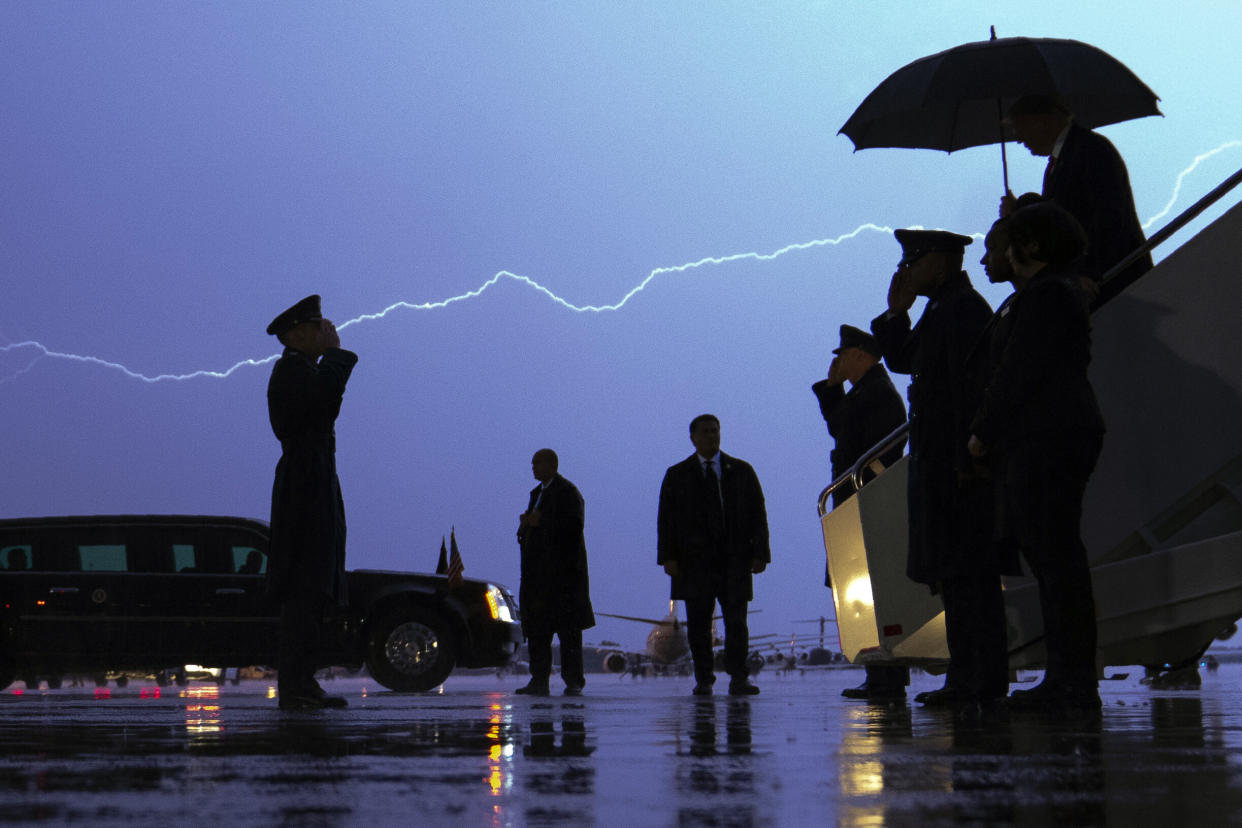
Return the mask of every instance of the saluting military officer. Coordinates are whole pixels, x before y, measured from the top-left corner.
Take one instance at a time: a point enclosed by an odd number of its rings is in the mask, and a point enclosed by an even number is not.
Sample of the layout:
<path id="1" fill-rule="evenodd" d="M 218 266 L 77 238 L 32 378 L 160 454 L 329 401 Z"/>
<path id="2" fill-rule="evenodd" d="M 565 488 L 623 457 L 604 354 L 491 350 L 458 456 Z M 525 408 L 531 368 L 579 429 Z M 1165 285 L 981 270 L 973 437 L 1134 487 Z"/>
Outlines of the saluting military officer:
<path id="1" fill-rule="evenodd" d="M 275 335 L 286 349 L 273 368 L 267 391 L 270 423 L 283 451 L 276 468 L 272 495 L 268 587 L 281 606 L 280 647 L 278 665 L 279 706 L 283 709 L 309 709 L 346 706 L 346 699 L 326 695 L 314 678 L 318 663 L 324 616 L 346 602 L 345 559 L 346 527 L 344 507 L 335 462 L 335 425 L 347 381 L 358 357 L 341 346 L 335 326 L 321 315 L 321 297 L 312 294 L 279 315 L 267 328 L 267 334 Z"/>
<path id="2" fill-rule="evenodd" d="M 831 453 L 831 473 L 834 480 L 847 473 L 864 454 L 906 421 L 905 406 L 882 363 L 879 345 L 873 335 L 844 323 L 840 328 L 840 345 L 835 350 L 826 378 L 813 384 L 812 389 L 835 445 Z M 858 687 L 846 688 L 841 694 L 847 698 L 877 701 L 902 697 L 909 682 L 908 667 L 888 665 L 867 665 L 865 681 Z M 905 443 L 904 439 L 876 459 L 885 468 L 900 460 Z M 833 505 L 839 505 L 855 492 L 851 482 L 834 490 Z M 875 471 L 869 468 L 864 474 L 864 481 L 875 477 Z M 830 578 L 825 574 L 825 585 L 831 588 Z M 851 384 L 848 392 L 843 388 L 846 381 Z"/>
<path id="3" fill-rule="evenodd" d="M 992 316 L 988 303 L 974 289 L 961 264 L 972 238 L 941 230 L 898 229 L 895 233 L 903 254 L 890 285 L 887 310 L 870 324 L 890 371 L 911 374 L 908 495 L 909 523 L 908 577 L 942 594 L 951 662 L 945 689 L 921 696 L 920 701 L 949 701 L 968 716 L 1002 701 L 1008 691 L 1007 643 L 1000 575 L 1013 573 L 1015 563 L 995 556 L 992 541 L 992 500 L 990 484 L 979 478 L 966 447 L 976 403 L 965 370 L 967 355 Z M 919 322 L 912 327 L 908 312 L 917 296 L 928 298 Z"/>

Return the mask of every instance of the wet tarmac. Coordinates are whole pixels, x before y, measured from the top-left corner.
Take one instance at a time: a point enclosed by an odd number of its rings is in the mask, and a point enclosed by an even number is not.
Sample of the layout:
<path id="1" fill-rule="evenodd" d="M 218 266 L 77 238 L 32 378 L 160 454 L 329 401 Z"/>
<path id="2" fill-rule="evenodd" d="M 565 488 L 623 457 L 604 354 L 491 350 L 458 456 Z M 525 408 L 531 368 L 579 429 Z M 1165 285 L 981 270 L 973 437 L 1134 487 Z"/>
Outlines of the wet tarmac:
<path id="1" fill-rule="evenodd" d="M 1156 692 L 1138 682 L 1138 673 L 1103 684 L 1104 710 L 1100 724 L 1017 717 L 984 727 L 956 725 L 950 715 L 911 704 L 875 705 L 843 700 L 839 691 L 862 680 L 855 668 L 757 677 L 761 696 L 693 698 L 690 679 L 634 679 L 592 674 L 582 698 L 516 696 L 519 676 L 454 676 L 440 693 L 393 695 L 366 679 L 337 679 L 328 687 L 350 699 L 347 710 L 281 713 L 266 682 L 162 688 L 133 682 L 126 688 L 7 689 L 0 696 L 0 821 L 11 824 L 182 825 L 750 826 L 755 825 L 1222 825 L 1242 822 L 1242 714 L 1236 689 L 1242 666 L 1229 664 L 1204 675 L 1201 690 Z M 910 692 L 939 687 L 940 678 L 916 674 Z"/>

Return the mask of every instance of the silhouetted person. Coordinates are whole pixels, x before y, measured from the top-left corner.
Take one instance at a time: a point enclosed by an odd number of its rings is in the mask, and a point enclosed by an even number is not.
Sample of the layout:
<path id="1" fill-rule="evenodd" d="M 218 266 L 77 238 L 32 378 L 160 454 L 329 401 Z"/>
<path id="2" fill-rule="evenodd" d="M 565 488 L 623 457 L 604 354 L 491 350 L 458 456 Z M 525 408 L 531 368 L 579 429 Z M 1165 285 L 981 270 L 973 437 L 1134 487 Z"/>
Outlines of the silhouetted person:
<path id="1" fill-rule="evenodd" d="M 1008 219 L 1009 253 L 1017 293 L 989 339 L 990 371 L 982 402 L 971 425 L 970 453 L 990 463 L 997 495 L 997 539 L 1020 549 L 1038 583 L 1048 657 L 1044 681 L 1034 689 L 1014 692 L 1013 706 L 1098 712 L 1100 705 L 1095 662 L 1096 629 L 1091 575 L 1080 533 L 1083 495 L 1101 448 L 1104 425 L 1088 375 L 1090 356 L 1090 322 L 1076 264 L 1086 240 L 1082 228 L 1068 212 L 1050 202 L 1019 209 Z"/>
<path id="2" fill-rule="evenodd" d="M 753 594 L 752 573 L 762 573 L 770 559 L 769 538 L 764 498 L 757 475 L 748 463 L 720 452 L 720 422 L 714 415 L 704 413 L 690 423 L 690 438 L 696 453 L 667 470 L 661 486 L 658 517 L 658 561 L 671 578 L 671 598 L 684 600 L 687 613 L 687 635 L 695 670 L 695 695 L 710 695 L 715 678 L 711 633 L 712 614 L 718 601 L 722 611 L 725 633 L 725 668 L 731 678 L 729 692 L 735 695 L 750 695 L 760 692 L 748 679 L 747 659 L 749 640 L 746 611 Z"/>
<path id="3" fill-rule="evenodd" d="M 972 461 L 961 441 L 969 436 L 969 421 L 974 409 L 966 373 L 966 356 L 992 315 L 987 302 L 975 291 L 961 266 L 970 238 L 944 231 L 896 230 L 903 254 L 888 291 L 889 310 L 871 323 L 889 370 L 911 374 L 908 479 L 909 543 L 907 575 L 940 593 L 945 609 L 946 633 L 951 661 L 945 687 L 936 696 L 920 694 L 922 703 L 955 704 L 961 712 L 972 713 L 1003 698 L 1008 690 L 1008 671 L 995 668 L 1006 659 L 1004 610 L 999 566 L 991 549 L 991 487 L 976 477 Z M 917 295 L 929 300 L 917 325 L 912 327 L 908 311 Z"/>
<path id="4" fill-rule="evenodd" d="M 578 489 L 558 472 L 559 459 L 552 449 L 537 450 L 531 462 L 533 476 L 540 483 L 530 493 L 528 508 L 520 517 L 517 535 L 521 551 L 521 579 L 519 604 L 530 657 L 531 682 L 515 691 L 522 694 L 548 695 L 552 661 L 551 643 L 554 633 L 560 642 L 561 672 L 566 695 L 579 695 L 585 683 L 582 647 L 582 630 L 594 626 L 595 622 L 589 594 L 589 577 L 584 532 L 584 501 Z"/>
<path id="5" fill-rule="evenodd" d="M 811 386 L 835 445 L 831 453 L 831 473 L 834 480 L 849 472 L 863 455 L 906 421 L 905 405 L 880 360 L 879 345 L 871 334 L 849 325 L 841 325 L 840 344 L 830 365 L 827 377 Z M 850 698 L 875 700 L 903 696 L 909 681 L 909 669 L 903 666 L 867 665 L 865 682 L 858 687 L 845 689 L 841 695 Z M 905 444 L 904 440 L 876 459 L 880 466 L 887 467 L 900 459 Z M 836 488 L 832 494 L 834 507 L 839 505 L 855 492 L 852 482 Z M 870 467 L 864 474 L 864 482 L 877 476 L 875 470 Z M 851 389 L 846 393 L 843 385 L 848 380 Z M 825 586 L 832 587 L 826 571 Z"/>
<path id="6" fill-rule="evenodd" d="M 296 709 L 346 706 L 343 698 L 327 696 L 313 677 L 318 664 L 322 623 L 326 614 L 346 602 L 345 556 L 346 530 L 344 506 L 336 471 L 334 426 L 356 355 L 342 348 L 334 324 L 321 317 L 319 296 L 313 294 L 279 315 L 267 328 L 286 348 L 274 366 L 267 390 L 270 423 L 283 451 L 276 468 L 272 499 L 268 581 L 269 589 L 282 606 L 278 682 L 280 707 Z"/>
<path id="7" fill-rule="evenodd" d="M 262 566 L 262 553 L 253 549 L 248 552 L 245 562 L 237 569 L 238 574 L 260 574 Z"/>
<path id="8" fill-rule="evenodd" d="M 1041 193 L 1066 210 L 1078 220 L 1087 235 L 1080 275 L 1098 284 L 1103 274 L 1146 241 L 1136 210 L 1127 170 L 1121 155 L 1107 138 L 1075 123 L 1071 112 L 1057 99 L 1044 95 L 1030 95 L 1015 101 L 1008 114 L 1016 140 L 1026 146 L 1033 155 L 1049 157 Z M 1146 254 L 1127 269 L 1120 278 L 1124 284 L 1153 267 L 1150 254 Z M 1015 209 L 1012 198 L 1007 196 L 1002 202 L 1002 216 Z"/>

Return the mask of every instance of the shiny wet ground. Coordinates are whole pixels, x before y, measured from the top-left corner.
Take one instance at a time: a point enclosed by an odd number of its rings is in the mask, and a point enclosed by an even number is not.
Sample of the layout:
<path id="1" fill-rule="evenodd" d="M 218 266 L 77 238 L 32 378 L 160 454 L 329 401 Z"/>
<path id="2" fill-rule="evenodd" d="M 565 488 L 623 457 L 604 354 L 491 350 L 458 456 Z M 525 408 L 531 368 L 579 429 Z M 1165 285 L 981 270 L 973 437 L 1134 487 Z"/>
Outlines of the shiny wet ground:
<path id="1" fill-rule="evenodd" d="M 265 682 L 171 688 L 132 684 L 124 689 L 5 690 L 0 696 L 0 822 L 113 825 L 587 825 L 648 826 L 1047 824 L 1074 825 L 1221 825 L 1242 822 L 1242 717 L 1236 689 L 1242 665 L 1224 665 L 1195 691 L 1151 691 L 1132 676 L 1103 684 L 1104 712 L 1100 726 L 1025 718 L 981 728 L 956 726 L 950 716 L 913 705 L 875 706 L 841 699 L 840 690 L 861 681 L 861 671 L 846 669 L 757 677 L 764 693 L 750 699 L 691 698 L 689 679 L 632 679 L 592 674 L 583 698 L 515 696 L 518 677 L 456 676 L 437 694 L 399 696 L 362 679 L 337 679 L 328 688 L 349 698 L 349 709 L 306 713 L 280 712 Z M 916 675 L 911 693 L 940 686 L 940 678 Z"/>

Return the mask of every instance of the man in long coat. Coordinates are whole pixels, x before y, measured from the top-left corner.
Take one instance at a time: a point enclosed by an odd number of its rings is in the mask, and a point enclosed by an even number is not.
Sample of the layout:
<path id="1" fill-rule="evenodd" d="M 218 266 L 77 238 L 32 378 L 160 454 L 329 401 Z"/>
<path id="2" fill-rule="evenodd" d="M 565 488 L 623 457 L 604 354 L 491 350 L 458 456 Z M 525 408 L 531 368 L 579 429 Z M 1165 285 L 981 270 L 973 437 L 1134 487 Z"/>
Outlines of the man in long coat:
<path id="1" fill-rule="evenodd" d="M 831 453 L 831 473 L 834 481 L 847 473 L 863 455 L 906 421 L 905 405 L 880 360 L 880 347 L 872 335 L 850 325 L 840 325 L 840 346 L 835 349 L 827 377 L 811 386 L 835 445 Z M 865 681 L 859 687 L 847 688 L 841 694 L 848 698 L 879 700 L 904 696 L 909 680 L 909 669 L 903 666 L 867 665 Z M 905 440 L 877 458 L 885 468 L 900 460 Z M 853 483 L 848 483 L 833 490 L 833 505 L 838 506 L 854 493 Z M 869 468 L 864 475 L 864 481 L 875 477 L 875 472 Z M 848 380 L 851 389 L 846 393 L 843 385 Z M 826 571 L 825 586 L 832 587 Z"/>
<path id="2" fill-rule="evenodd" d="M 536 452 L 532 459 L 532 472 L 539 485 L 531 490 L 527 510 L 520 516 L 518 534 L 521 553 L 521 578 L 519 604 L 530 656 L 531 682 L 515 691 L 522 694 L 547 695 L 552 665 L 551 644 L 554 633 L 560 642 L 561 670 L 566 695 L 579 695 L 585 684 L 582 647 L 582 631 L 595 625 L 589 593 L 589 577 L 584 532 L 584 500 L 578 489 L 558 472 L 559 461 L 555 451 L 545 448 Z"/>
<path id="3" fill-rule="evenodd" d="M 990 485 L 978 478 L 966 445 L 976 402 L 965 373 L 967 355 L 991 317 L 991 308 L 972 286 L 961 265 L 970 238 L 944 231 L 896 230 L 903 255 L 889 289 L 889 310 L 872 321 L 872 328 L 890 371 L 911 374 L 908 496 L 909 526 L 908 577 L 942 594 L 951 662 L 945 692 L 954 702 L 972 712 L 1003 698 L 1009 692 L 1004 611 L 1000 580 L 1004 567 L 992 548 L 992 501 Z M 912 327 L 908 311 L 917 295 L 928 297 L 919 324 Z"/>
<path id="4" fill-rule="evenodd" d="M 690 423 L 690 437 L 696 453 L 668 469 L 661 485 L 658 515 L 658 562 L 671 578 L 671 599 L 685 601 L 687 616 L 687 635 L 696 675 L 695 695 L 710 695 L 715 678 L 711 634 L 712 614 L 719 601 L 725 628 L 725 668 L 731 678 L 729 692 L 733 695 L 751 695 L 760 692 L 749 680 L 746 662 L 748 651 L 747 605 L 753 597 L 752 575 L 762 572 L 770 561 L 769 536 L 764 498 L 757 475 L 748 463 L 720 452 L 720 422 L 714 415 L 704 413 Z"/>
<path id="5" fill-rule="evenodd" d="M 1103 274 L 1146 241 L 1137 213 L 1126 166 L 1119 152 L 1107 138 L 1074 122 L 1072 114 L 1057 99 L 1042 95 L 1030 95 L 1015 101 L 1008 114 L 1017 140 L 1027 146 L 1032 154 L 1050 158 L 1044 177 L 1042 195 L 1066 210 L 1079 221 L 1086 233 L 1087 243 L 1080 266 L 1080 273 L 1097 283 Z M 1118 281 L 1122 286 L 1153 267 L 1150 254 L 1145 254 L 1127 269 Z M 1017 207 L 1007 198 L 1002 206 L 1002 213 L 1007 214 Z M 1107 288 L 1106 295 L 1119 291 L 1121 287 Z"/>
<path id="6" fill-rule="evenodd" d="M 270 324 L 266 332 L 277 336 L 286 349 L 273 368 L 267 391 L 270 423 L 283 451 L 275 472 L 272 495 L 268 590 L 281 605 L 281 628 L 278 679 L 280 707 L 296 709 L 346 705 L 343 698 L 327 696 L 315 680 L 324 615 L 346 602 L 345 559 L 346 527 L 343 500 L 336 472 L 334 424 L 339 412 L 345 387 L 358 356 L 342 348 L 334 326 L 320 313 L 320 297 L 314 294 L 288 309 Z"/>

